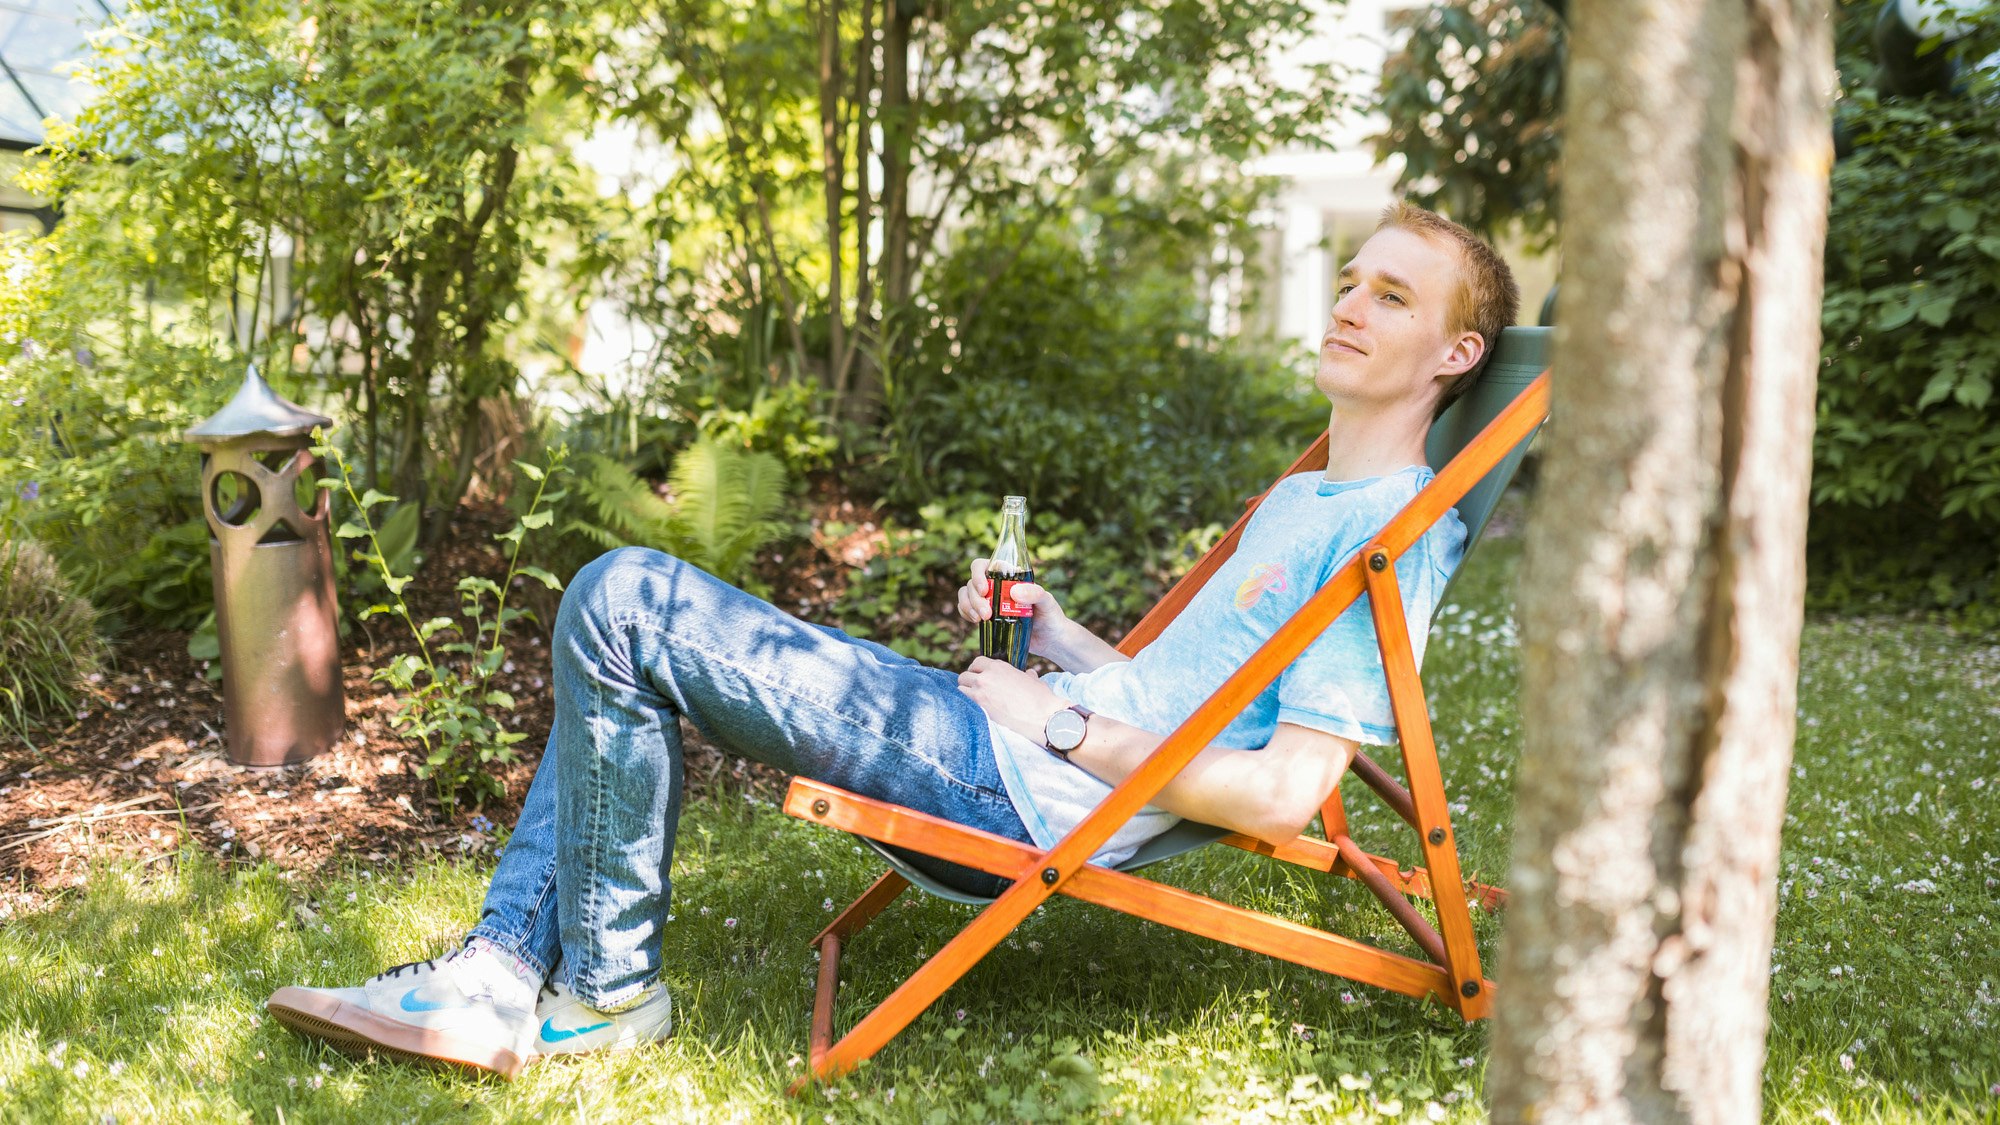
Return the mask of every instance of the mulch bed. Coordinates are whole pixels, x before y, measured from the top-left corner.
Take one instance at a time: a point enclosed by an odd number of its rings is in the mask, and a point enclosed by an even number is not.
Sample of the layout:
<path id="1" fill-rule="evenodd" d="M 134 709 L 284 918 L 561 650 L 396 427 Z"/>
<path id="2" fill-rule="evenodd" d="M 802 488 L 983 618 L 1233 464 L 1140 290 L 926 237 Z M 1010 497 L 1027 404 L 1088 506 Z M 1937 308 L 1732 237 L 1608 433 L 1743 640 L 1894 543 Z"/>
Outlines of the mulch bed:
<path id="1" fill-rule="evenodd" d="M 346 729 L 336 747 L 299 766 L 253 769 L 230 763 L 222 734 L 222 690 L 186 652 L 187 634 L 159 630 L 126 638 L 115 649 L 116 666 L 90 684 L 90 697 L 67 727 L 29 747 L 0 737 L 0 920 L 40 904 L 50 892 L 80 885 L 95 864 L 122 858 L 149 865 L 192 845 L 234 862 L 270 862 L 294 874 L 355 863 L 384 864 L 427 854 L 474 854 L 493 846 L 486 824 L 512 824 L 546 740 L 553 714 L 546 639 L 529 626 L 515 633 L 498 684 L 518 701 L 510 726 L 529 735 L 518 747 L 523 759 L 501 771 L 505 797 L 445 815 L 427 782 L 414 774 L 422 749 L 390 728 L 399 701 L 372 673 L 414 644 L 400 625 L 379 616 L 343 639 Z M 812 496 L 814 534 L 759 561 L 777 605 L 818 620 L 844 590 L 850 570 L 880 547 L 879 513 L 858 508 L 822 482 Z M 507 564 L 490 536 L 512 522 L 502 510 L 470 508 L 460 511 L 448 540 L 427 562 L 405 594 L 419 620 L 459 610 L 453 584 L 464 574 L 503 578 Z M 776 799 L 786 780 L 775 770 L 720 754 L 685 725 L 687 791 L 697 795 L 728 787 Z M 821 523 L 836 519 L 853 529 L 837 541 L 820 534 Z M 537 615 L 552 620 L 553 596 Z"/>

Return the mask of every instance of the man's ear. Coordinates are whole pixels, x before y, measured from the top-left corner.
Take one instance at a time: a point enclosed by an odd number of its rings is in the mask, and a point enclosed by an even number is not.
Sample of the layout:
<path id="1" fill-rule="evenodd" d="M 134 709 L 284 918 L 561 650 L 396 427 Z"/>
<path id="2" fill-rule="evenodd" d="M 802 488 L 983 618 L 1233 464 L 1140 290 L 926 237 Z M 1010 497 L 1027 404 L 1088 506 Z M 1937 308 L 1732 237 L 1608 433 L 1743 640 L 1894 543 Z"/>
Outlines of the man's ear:
<path id="1" fill-rule="evenodd" d="M 1458 335 L 1451 345 L 1437 372 L 1437 377 L 1448 380 L 1457 378 L 1477 366 L 1486 351 L 1485 339 L 1477 332 L 1467 331 Z"/>

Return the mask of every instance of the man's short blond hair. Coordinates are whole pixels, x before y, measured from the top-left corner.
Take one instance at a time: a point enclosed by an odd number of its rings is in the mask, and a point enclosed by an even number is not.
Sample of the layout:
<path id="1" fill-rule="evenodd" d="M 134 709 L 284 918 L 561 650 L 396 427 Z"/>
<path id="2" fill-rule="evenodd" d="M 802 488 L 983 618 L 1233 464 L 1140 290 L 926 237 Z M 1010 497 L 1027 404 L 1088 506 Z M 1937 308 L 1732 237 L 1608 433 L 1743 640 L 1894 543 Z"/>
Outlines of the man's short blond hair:
<path id="1" fill-rule="evenodd" d="M 1446 386 L 1435 408 L 1434 417 L 1471 389 L 1495 351 L 1501 331 L 1517 322 L 1519 306 L 1519 287 L 1508 264 L 1490 244 L 1466 228 L 1433 212 L 1400 200 L 1384 209 L 1377 230 L 1398 228 L 1453 247 L 1459 259 L 1459 284 L 1448 311 L 1448 330 L 1455 335 L 1467 331 L 1477 332 L 1486 345 L 1480 362 Z"/>

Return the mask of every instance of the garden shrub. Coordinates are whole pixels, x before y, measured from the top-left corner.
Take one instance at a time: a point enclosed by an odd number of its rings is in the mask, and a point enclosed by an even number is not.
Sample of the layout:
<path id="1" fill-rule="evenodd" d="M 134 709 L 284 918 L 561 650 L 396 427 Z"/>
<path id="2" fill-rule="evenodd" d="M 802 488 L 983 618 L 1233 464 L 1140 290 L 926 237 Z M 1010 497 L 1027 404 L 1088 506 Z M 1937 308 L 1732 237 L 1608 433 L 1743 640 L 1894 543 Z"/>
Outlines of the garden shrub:
<path id="1" fill-rule="evenodd" d="M 32 539 L 0 536 L 0 731 L 27 740 L 48 717 L 65 715 L 75 707 L 77 691 L 86 676 L 98 668 L 102 657 L 95 612 L 85 599 L 73 593 L 49 553 Z"/>
<path id="2" fill-rule="evenodd" d="M 753 571 L 757 553 L 792 531 L 797 521 L 784 518 L 791 487 L 783 462 L 775 454 L 730 446 L 704 436 L 685 447 L 675 458 L 669 481 L 672 500 L 665 498 L 629 467 L 603 454 L 586 454 L 572 487 L 557 503 L 558 538 L 537 557 L 566 578 L 599 553 L 629 545 L 663 550 L 754 593 L 765 592 Z"/>
<path id="3" fill-rule="evenodd" d="M 1990 74 L 1967 97 L 1884 100 L 1864 87 L 1842 104 L 1842 120 L 1854 148 L 1834 169 L 1826 262 L 1824 362 L 1820 379 L 1812 533 L 1815 597 L 1823 604 L 1848 604 L 1876 594 L 1970 615 L 1989 628 L 2000 622 L 2000 419 L 1995 394 L 2000 375 L 2000 88 Z"/>
<path id="4" fill-rule="evenodd" d="M 186 629 L 201 619 L 210 604 L 208 544 L 201 524 L 198 457 L 182 437 L 186 430 L 220 407 L 241 376 L 201 345 L 146 331 L 141 309 L 125 307 L 126 294 L 105 291 L 102 277 L 78 245 L 11 232 L 0 239 L 0 377 L 0 483 L 6 484 L 10 521 L 45 546 L 80 593 L 102 610 L 110 630 L 142 620 Z"/>
<path id="5" fill-rule="evenodd" d="M 1027 495 L 1032 512 L 1087 522 L 1091 533 L 1134 565 L 1187 529 L 1236 516 L 1245 498 L 1263 488 L 1325 424 L 1324 403 L 1299 373 L 1242 345 L 1212 340 L 1191 278 L 1177 270 L 1148 268 L 1085 246 L 1075 230 L 1045 229 L 1027 242 L 1006 278 L 994 284 L 965 265 L 989 259 L 972 249 L 954 256 L 939 283 L 938 308 L 962 311 L 977 301 L 976 316 L 950 331 L 930 331 L 910 359 L 888 373 L 884 431 L 878 464 L 886 499 L 907 513 L 936 501 L 997 507 L 1002 494 Z"/>
<path id="6" fill-rule="evenodd" d="M 695 397 L 694 404 L 699 413 L 695 422 L 701 434 L 721 444 L 771 454 L 782 461 L 785 469 L 795 477 L 828 468 L 840 446 L 821 407 L 821 396 L 815 384 L 803 380 L 756 387 L 741 406 L 731 404 L 731 397 L 718 392 Z"/>
<path id="7" fill-rule="evenodd" d="M 63 201 L 64 220 L 43 239 L 66 268 L 52 277 L 74 331 L 30 333 L 61 348 L 88 339 L 99 357 L 73 373 L 115 404 L 117 388 L 157 374 L 137 353 L 166 341 L 207 357 L 195 375 L 227 394 L 248 360 L 257 359 L 281 391 L 349 420 L 364 476 L 422 506 L 423 541 L 430 547 L 474 479 L 490 402 L 510 396 L 518 380 L 516 332 L 575 311 L 581 289 L 562 277 L 602 218 L 565 133 L 587 127 L 604 102 L 591 77 L 598 17 L 584 5 L 477 6 L 455 10 L 447 32 L 434 5 L 413 0 L 366 0 L 336 7 L 255 0 L 225 5 L 136 0 L 120 6 L 83 65 L 97 95 L 69 120 L 51 123 L 47 144 L 22 180 L 35 195 Z M 74 418 L 126 438 L 129 420 L 116 410 Z"/>
<path id="8" fill-rule="evenodd" d="M 976 630 L 956 618 L 954 591 L 968 579 L 970 560 L 988 555 L 999 532 L 1000 504 L 979 495 L 925 504 L 913 526 L 888 526 L 880 553 L 853 575 L 847 593 L 834 608 L 841 626 L 856 635 L 872 638 L 903 654 L 936 666 L 960 667 L 977 654 Z M 1029 511 L 1028 544 L 1038 580 L 1056 595 L 1066 614 L 1108 638 L 1118 638 L 1148 610 L 1171 581 L 1181 576 L 1226 529 L 1219 523 L 1190 528 L 1136 559 L 1131 544 L 1106 540 L 1085 521 Z M 838 536 L 847 529 L 836 525 L 823 530 Z"/>

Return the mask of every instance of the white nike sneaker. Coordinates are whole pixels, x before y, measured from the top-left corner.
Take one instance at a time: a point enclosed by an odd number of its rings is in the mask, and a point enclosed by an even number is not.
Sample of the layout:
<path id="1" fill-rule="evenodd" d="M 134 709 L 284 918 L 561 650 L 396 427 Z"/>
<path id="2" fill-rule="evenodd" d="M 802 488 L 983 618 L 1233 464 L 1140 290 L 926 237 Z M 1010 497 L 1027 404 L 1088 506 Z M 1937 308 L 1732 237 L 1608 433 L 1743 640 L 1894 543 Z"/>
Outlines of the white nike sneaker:
<path id="1" fill-rule="evenodd" d="M 328 989 L 291 986 L 278 989 L 267 1001 L 267 1011 L 286 1026 L 344 1048 L 381 1051 L 418 1060 L 453 1063 L 513 1078 L 530 1059 L 536 1035 L 536 987 L 492 954 L 475 948 L 462 948 L 442 958 L 396 966 L 371 978 L 358 987 Z"/>
<path id="2" fill-rule="evenodd" d="M 641 995 L 637 1003 L 614 1013 L 601 1012 L 585 1004 L 570 987 L 560 984 L 544 984 L 535 1014 L 539 1019 L 533 1049 L 536 1058 L 601 1050 L 624 1051 L 666 1038 L 671 1030 L 671 1004 L 668 989 L 657 983 Z"/>

